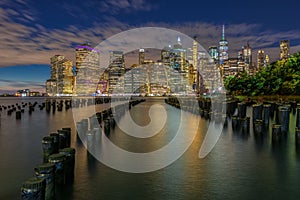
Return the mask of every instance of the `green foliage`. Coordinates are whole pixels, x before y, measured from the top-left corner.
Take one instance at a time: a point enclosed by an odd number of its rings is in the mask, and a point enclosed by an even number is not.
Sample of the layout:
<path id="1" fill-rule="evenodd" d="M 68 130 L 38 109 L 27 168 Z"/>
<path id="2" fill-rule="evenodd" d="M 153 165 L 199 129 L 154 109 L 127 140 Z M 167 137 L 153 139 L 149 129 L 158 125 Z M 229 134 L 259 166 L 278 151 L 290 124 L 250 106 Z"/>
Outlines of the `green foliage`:
<path id="1" fill-rule="evenodd" d="M 253 76 L 248 75 L 245 71 L 234 76 L 230 76 L 225 79 L 224 84 L 225 87 L 229 93 L 236 95 L 256 96 L 259 95 L 277 95 L 275 94 L 284 95 L 300 95 L 300 51 L 289 58 L 285 60 L 280 60 L 273 63 L 258 72 Z"/>

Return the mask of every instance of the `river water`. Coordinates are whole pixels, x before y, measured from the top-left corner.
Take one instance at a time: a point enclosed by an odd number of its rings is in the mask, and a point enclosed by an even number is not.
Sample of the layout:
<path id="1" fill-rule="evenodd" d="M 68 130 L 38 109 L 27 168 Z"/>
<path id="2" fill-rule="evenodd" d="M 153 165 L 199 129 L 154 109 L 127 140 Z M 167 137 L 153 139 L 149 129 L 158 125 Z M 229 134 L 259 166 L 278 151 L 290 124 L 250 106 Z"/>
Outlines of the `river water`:
<path id="1" fill-rule="evenodd" d="M 63 110 L 62 112 L 48 113 L 44 110 L 39 110 L 37 106 L 31 115 L 26 109 L 21 120 L 16 120 L 14 112 L 10 117 L 5 110 L 1 111 L 0 130 L 0 199 L 20 199 L 20 189 L 22 182 L 34 175 L 33 168 L 42 161 L 42 152 L 41 141 L 43 137 L 63 127 L 72 127 L 72 137 L 71 146 L 76 149 L 76 159 L 74 183 L 64 187 L 62 193 L 58 195 L 58 199 L 82 200 L 86 199 L 93 200 L 103 199 L 108 200 L 131 199 L 155 200 L 168 199 L 172 200 L 211 199 L 300 199 L 300 155 L 297 151 L 294 138 L 295 116 L 291 112 L 290 121 L 290 131 L 285 140 L 280 143 L 272 143 L 271 132 L 265 132 L 263 137 L 255 137 L 250 127 L 250 134 L 233 133 L 229 120 L 229 126 L 224 129 L 218 142 L 209 155 L 203 159 L 198 159 L 198 153 L 206 133 L 209 121 L 194 115 L 190 114 L 185 126 L 190 128 L 189 121 L 199 119 L 199 128 L 191 146 L 180 158 L 170 165 L 162 169 L 152 172 L 135 174 L 117 171 L 101 163 L 90 154 L 76 134 L 72 110 Z M 136 139 L 125 134 L 117 127 L 109 134 L 109 139 L 121 148 L 136 152 L 149 152 L 160 148 L 169 143 L 172 139 L 180 122 L 180 110 L 164 103 L 163 99 L 149 99 L 145 102 L 139 104 L 131 109 L 130 114 L 136 123 L 142 126 L 147 125 L 150 120 L 148 113 L 150 106 L 156 104 L 163 106 L 167 113 L 167 124 L 158 134 L 148 139 Z M 0 105 L 9 105 L 24 102 L 37 102 L 41 104 L 46 99 L 40 98 L 0 98 Z M 251 116 L 251 108 L 247 109 L 247 115 Z M 160 117 L 159 113 L 154 113 L 154 117 Z"/>

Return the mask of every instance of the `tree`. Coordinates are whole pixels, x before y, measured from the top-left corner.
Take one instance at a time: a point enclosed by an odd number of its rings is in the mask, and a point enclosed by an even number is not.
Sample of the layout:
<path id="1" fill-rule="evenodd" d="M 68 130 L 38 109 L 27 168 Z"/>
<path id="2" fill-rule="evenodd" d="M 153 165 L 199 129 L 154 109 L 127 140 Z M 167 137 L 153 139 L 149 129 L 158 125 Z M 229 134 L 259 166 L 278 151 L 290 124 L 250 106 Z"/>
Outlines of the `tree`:
<path id="1" fill-rule="evenodd" d="M 280 60 L 270 64 L 270 65 L 258 72 L 254 76 L 250 76 L 245 72 L 238 73 L 234 76 L 230 76 L 225 79 L 224 85 L 228 92 L 232 94 L 238 94 L 250 96 L 261 95 L 272 95 L 276 94 L 287 95 L 300 95 L 300 51 L 287 59 Z"/>

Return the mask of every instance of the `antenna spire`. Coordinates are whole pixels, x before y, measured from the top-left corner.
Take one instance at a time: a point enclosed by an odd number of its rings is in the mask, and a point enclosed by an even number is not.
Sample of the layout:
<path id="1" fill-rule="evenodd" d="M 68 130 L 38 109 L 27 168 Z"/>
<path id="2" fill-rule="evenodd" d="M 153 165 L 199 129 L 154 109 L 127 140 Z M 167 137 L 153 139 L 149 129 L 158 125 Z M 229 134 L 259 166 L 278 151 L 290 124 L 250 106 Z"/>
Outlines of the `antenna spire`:
<path id="1" fill-rule="evenodd" d="M 225 40 L 225 25 L 223 23 L 222 30 L 222 40 Z"/>
<path id="2" fill-rule="evenodd" d="M 181 46 L 181 39 L 178 35 L 177 41 L 179 45 L 180 44 Z"/>

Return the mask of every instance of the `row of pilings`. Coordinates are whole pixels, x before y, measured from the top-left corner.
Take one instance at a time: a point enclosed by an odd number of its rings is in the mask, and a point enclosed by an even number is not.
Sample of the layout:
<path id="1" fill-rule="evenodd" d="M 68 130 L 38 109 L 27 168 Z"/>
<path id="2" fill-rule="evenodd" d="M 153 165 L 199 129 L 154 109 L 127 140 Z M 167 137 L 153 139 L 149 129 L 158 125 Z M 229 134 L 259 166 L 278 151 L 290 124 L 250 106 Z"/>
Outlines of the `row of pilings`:
<path id="1" fill-rule="evenodd" d="M 137 99 L 135 100 L 125 101 L 125 102 L 117 105 L 113 107 L 110 107 L 94 114 L 94 115 L 76 122 L 77 136 L 84 134 L 83 136 L 88 139 L 87 140 L 87 144 L 88 146 L 95 141 L 94 138 L 97 133 L 101 133 L 102 131 L 105 135 L 109 135 L 114 128 L 115 128 L 116 124 L 125 114 L 127 112 L 133 108 L 131 107 L 133 107 L 140 103 L 145 102 L 145 99 Z M 114 101 L 118 102 L 122 102 L 126 99 L 114 99 Z M 97 104 L 107 103 L 103 101 L 101 101 L 96 101 L 96 105 Z"/>
<path id="2" fill-rule="evenodd" d="M 51 111 L 55 114 L 55 111 L 61 111 L 64 106 L 66 111 L 72 107 L 72 100 L 67 99 L 63 100 L 50 99 L 46 99 L 44 103 L 38 104 L 38 102 L 37 101 L 33 102 L 24 102 L 8 105 L 0 105 L 0 115 L 2 111 L 6 111 L 8 116 L 11 116 L 14 112 L 17 120 L 18 120 L 22 118 L 22 114 L 26 112 L 27 110 L 30 116 L 36 109 L 42 110 L 45 108 L 48 113 Z"/>
<path id="3" fill-rule="evenodd" d="M 212 100 L 211 98 L 194 98 L 178 97 L 180 98 L 174 97 L 170 97 L 166 99 L 165 100 L 165 104 L 166 103 L 177 108 L 200 116 L 207 120 L 213 120 L 217 123 L 221 123 L 224 119 L 226 117 L 226 113 L 231 113 L 230 109 L 232 109 L 232 107 L 230 103 L 226 108 L 226 103 L 224 103 L 221 99 L 217 98 Z"/>
<path id="4" fill-rule="evenodd" d="M 72 184 L 74 176 L 75 158 L 75 149 L 70 147 L 71 139 L 71 128 L 67 127 L 52 133 L 42 139 L 43 161 L 42 163 L 37 165 L 34 169 L 35 175 L 34 177 L 30 178 L 24 182 L 21 188 L 21 200 L 52 200 L 57 199 L 56 193 L 63 190 L 64 186 L 67 184 Z"/>
<path id="5" fill-rule="evenodd" d="M 253 130 L 256 135 L 262 135 L 268 131 L 269 127 L 271 127 L 272 141 L 277 142 L 282 140 L 286 138 L 290 134 L 295 134 L 295 138 L 296 144 L 300 144 L 300 135 L 297 134 L 298 130 L 300 127 L 300 106 L 294 101 L 290 102 L 282 103 L 270 102 L 266 102 L 252 105 L 253 113 L 252 111 Z M 294 131 L 289 129 L 291 124 L 290 117 L 291 113 L 296 114 L 297 112 L 296 119 L 296 125 Z"/>
<path id="6" fill-rule="evenodd" d="M 300 145 L 300 105 L 295 101 L 293 101 L 282 103 L 270 101 L 260 102 L 249 101 L 245 102 L 232 98 L 228 99 L 212 98 L 206 98 L 202 97 L 194 98 L 170 97 L 165 100 L 166 103 L 179 109 L 199 115 L 207 120 L 213 120 L 216 122 L 223 122 L 225 128 L 231 120 L 232 129 L 234 133 L 250 134 L 250 125 L 252 122 L 253 133 L 257 136 L 267 135 L 270 128 L 273 142 L 277 142 L 283 140 L 289 134 L 294 134 L 296 143 Z M 290 121 L 290 114 L 296 114 L 296 124 L 294 131 L 289 130 L 291 123 L 295 123 Z M 253 109 L 247 109 L 251 107 Z"/>
<path id="7" fill-rule="evenodd" d="M 57 111 L 62 112 L 60 111 L 66 110 L 66 111 L 72 108 L 77 108 L 94 105 L 99 104 L 105 104 L 113 102 L 118 102 L 127 100 L 126 98 L 122 97 L 110 98 L 112 97 L 97 97 L 93 98 L 77 97 L 72 99 L 48 98 L 44 100 L 46 101 L 39 104 L 37 101 L 33 102 L 23 102 L 14 104 L 6 105 L 0 105 L 0 116 L 2 112 L 6 112 L 8 116 L 10 116 L 15 113 L 15 116 L 18 120 L 22 118 L 22 114 L 26 112 L 27 112 L 31 115 L 36 109 L 43 110 L 45 109 L 47 113 L 48 113 L 52 112 L 53 114 Z"/>
<path id="8" fill-rule="evenodd" d="M 28 108 L 29 115 L 30 113 L 31 115 L 34 111 L 38 103 L 39 102 L 28 102 L 30 103 L 21 102 L 19 105 L 19 103 L 8 105 L 0 105 L 0 115 L 1 113 L 6 111 L 7 115 L 10 116 L 14 113 L 15 113 L 16 120 L 17 119 L 21 119 L 22 113 L 24 113 L 26 108 Z"/>
<path id="9" fill-rule="evenodd" d="M 53 112 L 53 115 L 56 111 L 61 112 L 64 110 L 68 110 L 72 108 L 76 108 L 88 106 L 98 104 L 102 104 L 109 103 L 115 101 L 120 101 L 125 99 L 121 97 L 120 98 L 102 97 L 89 98 L 81 97 L 76 97 L 71 99 L 69 98 L 61 99 L 63 98 L 48 98 L 44 100 L 46 101 L 39 104 L 37 101 L 31 102 L 22 102 L 14 104 L 6 105 L 0 105 L 0 116 L 2 112 L 6 112 L 7 115 L 10 116 L 14 114 L 16 119 L 19 120 L 22 118 L 22 114 L 26 112 L 27 112 L 31 115 L 36 110 L 43 110 L 45 109 L 47 113 Z"/>

